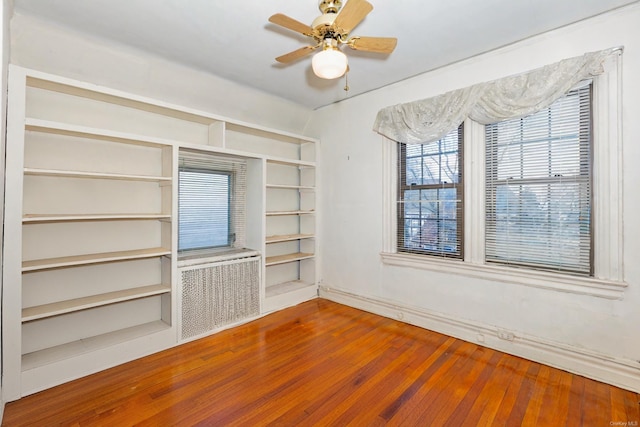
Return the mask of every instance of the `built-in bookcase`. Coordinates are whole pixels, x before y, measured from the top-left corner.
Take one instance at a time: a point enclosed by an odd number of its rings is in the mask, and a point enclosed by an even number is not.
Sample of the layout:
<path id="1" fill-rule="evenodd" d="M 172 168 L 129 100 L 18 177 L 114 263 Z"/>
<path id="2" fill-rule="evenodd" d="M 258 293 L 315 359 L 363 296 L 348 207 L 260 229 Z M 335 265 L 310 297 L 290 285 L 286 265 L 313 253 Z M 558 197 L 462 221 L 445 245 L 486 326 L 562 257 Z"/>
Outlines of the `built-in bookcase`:
<path id="1" fill-rule="evenodd" d="M 183 147 L 247 159 L 246 246 L 262 253 L 261 314 L 317 296 L 316 266 L 315 140 L 117 91 L 17 67 L 10 66 L 6 169 L 3 324 L 3 393 L 6 401 L 175 345 L 178 341 L 176 325 L 179 314 L 177 267 L 177 200 L 178 152 Z"/>
<path id="2" fill-rule="evenodd" d="M 316 206 L 315 171 L 313 153 L 303 142 L 298 149 L 298 158 L 280 159 L 267 159 L 266 239 L 266 305 L 276 310 L 288 296 L 297 293 L 303 294 L 315 291 L 316 241 Z"/>

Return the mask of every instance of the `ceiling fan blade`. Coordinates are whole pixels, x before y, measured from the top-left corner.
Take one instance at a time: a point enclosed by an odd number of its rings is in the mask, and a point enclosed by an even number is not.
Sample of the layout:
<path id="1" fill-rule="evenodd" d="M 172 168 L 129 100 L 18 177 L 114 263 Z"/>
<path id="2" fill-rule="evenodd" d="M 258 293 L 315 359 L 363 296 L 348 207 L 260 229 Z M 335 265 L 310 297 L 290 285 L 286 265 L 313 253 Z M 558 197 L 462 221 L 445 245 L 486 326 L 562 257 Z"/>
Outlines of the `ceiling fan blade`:
<path id="1" fill-rule="evenodd" d="M 272 15 L 269 19 L 269 22 L 308 36 L 311 36 L 314 30 L 309 26 L 285 15 L 280 13 Z"/>
<path id="2" fill-rule="evenodd" d="M 350 33 L 352 29 L 356 27 L 373 9 L 373 6 L 367 0 L 348 0 L 345 6 L 341 9 L 336 18 L 333 25 L 335 27 L 340 29 L 346 34 Z"/>
<path id="3" fill-rule="evenodd" d="M 276 58 L 276 61 L 283 63 L 289 63 L 306 56 L 316 49 L 319 45 L 317 46 L 306 46 L 288 53 L 280 56 Z"/>
<path id="4" fill-rule="evenodd" d="M 379 53 L 392 53 L 397 44 L 397 38 L 379 37 L 354 37 L 347 42 L 348 46 L 355 50 L 365 51 Z"/>

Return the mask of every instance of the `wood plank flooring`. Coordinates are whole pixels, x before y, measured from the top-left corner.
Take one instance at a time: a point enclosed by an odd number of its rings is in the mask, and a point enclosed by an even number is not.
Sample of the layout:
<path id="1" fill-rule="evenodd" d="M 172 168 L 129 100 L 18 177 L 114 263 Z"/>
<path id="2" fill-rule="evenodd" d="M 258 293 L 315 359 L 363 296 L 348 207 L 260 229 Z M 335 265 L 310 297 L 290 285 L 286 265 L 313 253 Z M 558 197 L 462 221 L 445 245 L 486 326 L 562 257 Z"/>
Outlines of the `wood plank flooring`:
<path id="1" fill-rule="evenodd" d="M 101 425 L 108 426 L 348 426 L 585 426 L 640 425 L 639 395 L 549 367 L 325 300 L 317 299 L 265 317 L 250 323 L 32 395 L 6 405 L 3 426 Z"/>

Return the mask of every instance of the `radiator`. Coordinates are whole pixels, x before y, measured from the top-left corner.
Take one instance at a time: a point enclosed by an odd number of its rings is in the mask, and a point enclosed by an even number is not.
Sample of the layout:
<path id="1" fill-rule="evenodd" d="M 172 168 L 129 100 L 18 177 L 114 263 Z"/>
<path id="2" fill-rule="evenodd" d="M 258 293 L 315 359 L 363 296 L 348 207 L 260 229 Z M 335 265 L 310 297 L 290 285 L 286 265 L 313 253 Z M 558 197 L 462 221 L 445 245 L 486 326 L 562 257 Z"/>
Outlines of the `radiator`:
<path id="1" fill-rule="evenodd" d="M 221 261 L 179 268 L 182 289 L 181 294 L 181 338 L 186 339 L 205 334 L 223 326 L 248 318 L 259 315 L 260 309 L 260 256 L 250 256 L 244 258 Z"/>

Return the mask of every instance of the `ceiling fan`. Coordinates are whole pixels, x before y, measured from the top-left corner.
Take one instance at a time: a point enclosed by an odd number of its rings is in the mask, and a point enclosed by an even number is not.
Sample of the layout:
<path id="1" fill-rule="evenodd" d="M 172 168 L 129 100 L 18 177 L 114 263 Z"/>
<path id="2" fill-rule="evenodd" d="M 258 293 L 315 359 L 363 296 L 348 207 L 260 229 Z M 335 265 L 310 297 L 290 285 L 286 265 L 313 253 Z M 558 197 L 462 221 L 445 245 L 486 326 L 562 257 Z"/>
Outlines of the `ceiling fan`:
<path id="1" fill-rule="evenodd" d="M 314 39 L 315 44 L 301 48 L 275 58 L 280 63 L 290 63 L 306 56 L 318 48 L 323 48 L 312 58 L 312 67 L 315 74 L 319 77 L 327 79 L 334 79 L 342 76 L 347 70 L 348 66 L 347 57 L 340 49 L 341 45 L 345 45 L 355 50 L 386 54 L 391 53 L 396 47 L 397 39 L 388 37 L 368 37 L 350 36 L 351 31 L 372 11 L 373 7 L 367 0 L 347 0 L 343 8 L 341 0 L 319 0 L 319 8 L 323 15 L 315 19 L 310 26 L 300 22 L 283 14 L 275 14 L 269 18 L 270 22 Z"/>

